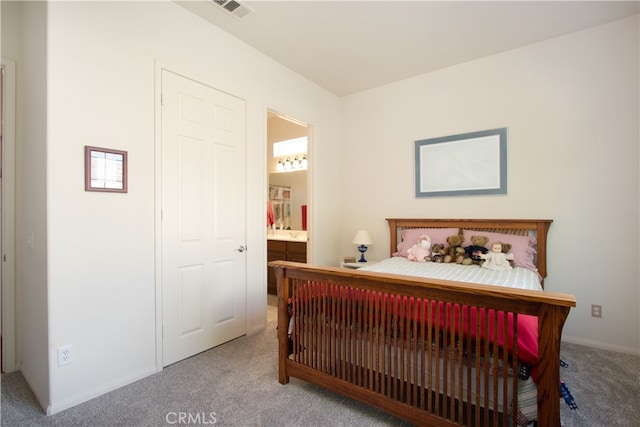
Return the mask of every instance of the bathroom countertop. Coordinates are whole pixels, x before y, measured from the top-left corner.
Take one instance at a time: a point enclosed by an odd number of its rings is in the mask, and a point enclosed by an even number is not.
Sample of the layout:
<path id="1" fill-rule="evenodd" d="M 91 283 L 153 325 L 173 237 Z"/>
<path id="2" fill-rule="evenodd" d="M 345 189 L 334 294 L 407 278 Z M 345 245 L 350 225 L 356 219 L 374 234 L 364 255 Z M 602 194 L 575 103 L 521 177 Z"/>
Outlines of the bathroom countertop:
<path id="1" fill-rule="evenodd" d="M 307 242 L 307 232 L 298 230 L 269 230 L 267 233 L 267 239 L 270 240 L 288 241 L 295 242 Z"/>

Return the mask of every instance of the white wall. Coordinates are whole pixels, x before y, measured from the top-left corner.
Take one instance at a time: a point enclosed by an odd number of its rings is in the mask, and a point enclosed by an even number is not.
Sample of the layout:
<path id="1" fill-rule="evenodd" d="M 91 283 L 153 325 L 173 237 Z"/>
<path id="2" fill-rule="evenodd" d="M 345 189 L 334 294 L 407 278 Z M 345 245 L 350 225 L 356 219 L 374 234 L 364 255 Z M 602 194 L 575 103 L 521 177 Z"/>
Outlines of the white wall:
<path id="1" fill-rule="evenodd" d="M 341 255 L 357 254 L 349 239 L 360 225 L 370 228 L 375 241 L 369 252 L 370 259 L 388 256 L 388 231 L 384 217 L 465 217 L 550 218 L 554 220 L 550 230 L 547 290 L 575 294 L 577 302 L 564 328 L 565 340 L 636 353 L 640 352 L 638 244 L 639 228 L 639 69 L 638 18 L 637 16 L 349 96 L 343 99 L 342 181 L 345 185 L 342 200 Z M 414 198 L 414 140 L 489 129 L 508 127 L 508 196 Z M 603 305 L 603 319 L 590 318 L 590 304 Z"/>
<path id="2" fill-rule="evenodd" d="M 154 167 L 156 87 L 155 75 L 160 65 L 247 100 L 247 244 L 248 286 L 248 333 L 264 328 L 266 320 L 266 205 L 267 184 L 266 161 L 266 115 L 268 107 L 303 120 L 316 128 L 318 174 L 323 174 L 323 159 L 332 156 L 339 148 L 339 99 L 171 2 L 51 2 L 48 7 L 47 189 L 49 337 L 50 397 L 47 411 L 54 413 L 154 372 L 158 366 L 156 355 L 156 244 L 155 171 Z M 128 194 L 86 193 L 83 186 L 83 148 L 86 144 L 129 151 L 129 189 Z M 336 243 L 338 212 L 320 208 L 313 212 L 319 236 L 313 243 L 318 246 Z M 57 367 L 56 348 L 73 344 L 75 361 L 70 365 Z M 336 186 L 337 176 L 311 184 L 320 196 Z"/>

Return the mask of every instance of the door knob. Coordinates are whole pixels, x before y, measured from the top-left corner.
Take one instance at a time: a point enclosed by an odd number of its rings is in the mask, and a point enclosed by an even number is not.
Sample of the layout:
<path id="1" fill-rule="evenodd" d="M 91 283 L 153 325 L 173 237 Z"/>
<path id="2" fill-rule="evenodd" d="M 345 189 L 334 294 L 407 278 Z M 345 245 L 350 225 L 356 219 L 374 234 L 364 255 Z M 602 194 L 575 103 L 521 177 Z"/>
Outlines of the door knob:
<path id="1" fill-rule="evenodd" d="M 243 245 L 240 245 L 240 247 L 236 249 L 237 251 L 242 253 L 243 252 L 247 250 L 247 247 Z"/>

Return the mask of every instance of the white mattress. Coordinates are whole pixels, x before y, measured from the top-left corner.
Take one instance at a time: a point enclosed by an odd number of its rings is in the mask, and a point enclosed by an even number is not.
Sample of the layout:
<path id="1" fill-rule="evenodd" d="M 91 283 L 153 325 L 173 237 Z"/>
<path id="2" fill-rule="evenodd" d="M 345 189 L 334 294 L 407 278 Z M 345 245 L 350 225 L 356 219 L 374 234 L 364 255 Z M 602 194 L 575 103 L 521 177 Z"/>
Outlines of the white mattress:
<path id="1" fill-rule="evenodd" d="M 409 261 L 403 257 L 392 257 L 360 269 L 364 271 L 379 272 L 411 276 L 447 280 L 452 280 L 469 283 L 491 285 L 530 290 L 542 290 L 537 272 L 521 267 L 516 267 L 511 270 L 493 270 L 482 268 L 476 265 L 463 265 L 451 263 L 417 262 Z"/>

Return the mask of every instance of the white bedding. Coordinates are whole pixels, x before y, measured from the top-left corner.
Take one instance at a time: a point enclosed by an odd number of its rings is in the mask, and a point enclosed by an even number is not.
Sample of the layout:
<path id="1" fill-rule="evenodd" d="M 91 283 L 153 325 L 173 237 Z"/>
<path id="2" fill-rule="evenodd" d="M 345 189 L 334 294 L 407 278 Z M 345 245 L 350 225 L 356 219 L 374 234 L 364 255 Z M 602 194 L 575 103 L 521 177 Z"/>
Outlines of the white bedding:
<path id="1" fill-rule="evenodd" d="M 537 272 L 521 267 L 516 267 L 512 270 L 491 270 L 474 265 L 463 265 L 452 263 L 416 262 L 410 261 L 403 257 L 392 257 L 360 269 L 368 271 L 447 280 L 452 280 L 469 283 L 492 285 L 529 290 L 542 290 Z"/>

